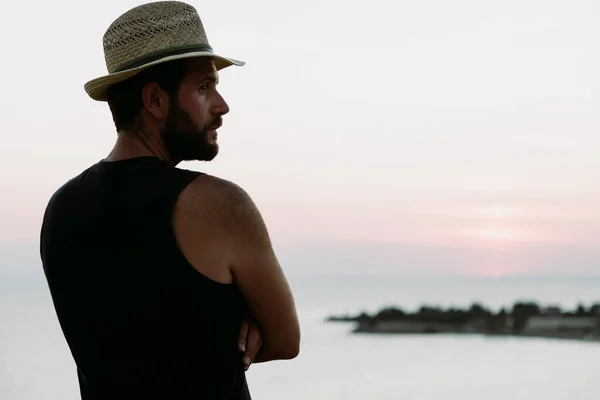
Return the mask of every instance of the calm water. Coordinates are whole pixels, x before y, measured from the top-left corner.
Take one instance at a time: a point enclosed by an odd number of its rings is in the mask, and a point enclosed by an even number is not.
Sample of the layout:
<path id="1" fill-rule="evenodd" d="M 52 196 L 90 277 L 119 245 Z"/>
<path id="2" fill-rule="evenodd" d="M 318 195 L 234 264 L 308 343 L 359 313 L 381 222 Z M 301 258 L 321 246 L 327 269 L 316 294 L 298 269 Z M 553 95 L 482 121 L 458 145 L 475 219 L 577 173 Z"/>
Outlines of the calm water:
<path id="1" fill-rule="evenodd" d="M 393 303 L 412 310 L 422 303 L 463 306 L 477 300 L 496 309 L 517 299 L 530 299 L 573 307 L 579 300 L 587 304 L 600 300 L 600 280 L 550 279 L 489 280 L 444 278 L 321 277 L 291 280 L 297 299 L 303 331 L 302 353 L 296 360 L 253 365 L 247 375 L 254 399 L 398 399 L 427 400 L 431 399 L 466 400 L 496 399 L 591 400 L 600 398 L 600 344 L 534 339 L 485 338 L 476 336 L 408 336 L 394 337 L 349 335 L 350 325 L 325 324 L 321 321 L 328 313 L 368 311 Z M 0 284 L 0 400 L 33 399 L 66 400 L 79 398 L 74 367 L 55 318 L 44 282 L 2 280 Z"/>

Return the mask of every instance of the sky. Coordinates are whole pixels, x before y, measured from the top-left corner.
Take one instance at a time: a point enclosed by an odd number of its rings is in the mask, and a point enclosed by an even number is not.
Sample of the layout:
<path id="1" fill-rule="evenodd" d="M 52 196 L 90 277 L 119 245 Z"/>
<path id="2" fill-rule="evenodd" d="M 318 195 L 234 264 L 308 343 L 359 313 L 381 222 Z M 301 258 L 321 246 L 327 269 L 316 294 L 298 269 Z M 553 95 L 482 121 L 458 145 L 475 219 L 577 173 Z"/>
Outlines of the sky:
<path id="1" fill-rule="evenodd" d="M 600 275 L 600 52 L 600 3 L 594 0 L 426 0 L 396 1 L 372 0 L 232 1 L 190 1 L 197 8 L 215 52 L 248 62 L 246 66 L 222 70 L 219 88 L 231 108 L 219 133 L 220 155 L 211 163 L 183 163 L 181 167 L 214 174 L 239 184 L 252 196 L 264 216 L 283 267 L 289 275 L 330 273 L 437 275 L 453 274 L 498 277 L 508 275 Z M 46 202 L 59 186 L 108 154 L 117 136 L 106 104 L 89 99 L 83 89 L 84 82 L 106 73 L 102 45 L 103 32 L 122 12 L 143 2 L 126 0 L 97 2 L 39 1 L 11 3 L 11 17 L 0 24 L 3 52 L 0 79 L 4 95 L 0 96 L 2 148 L 0 175 L 0 273 L 39 273 L 39 231 Z"/>

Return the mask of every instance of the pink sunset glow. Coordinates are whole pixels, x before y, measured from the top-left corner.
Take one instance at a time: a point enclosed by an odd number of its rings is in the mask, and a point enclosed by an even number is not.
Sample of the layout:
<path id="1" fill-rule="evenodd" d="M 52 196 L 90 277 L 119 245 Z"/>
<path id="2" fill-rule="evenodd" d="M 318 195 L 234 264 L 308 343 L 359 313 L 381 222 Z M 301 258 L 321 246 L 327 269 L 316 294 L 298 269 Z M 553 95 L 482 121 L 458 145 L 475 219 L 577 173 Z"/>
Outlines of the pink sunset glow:
<path id="1" fill-rule="evenodd" d="M 290 10 L 273 0 L 251 5 L 236 4 L 237 13 L 224 13 L 220 2 L 203 2 L 201 11 L 214 48 L 248 62 L 245 67 L 221 71 L 221 91 L 231 108 L 219 135 L 221 153 L 212 164 L 187 163 L 181 167 L 204 171 L 236 182 L 250 193 L 262 211 L 283 260 L 292 274 L 331 272 L 465 274 L 497 277 L 512 274 L 600 274 L 600 181 L 599 132 L 600 68 L 596 2 L 577 2 L 527 7 L 515 0 L 495 4 L 468 0 L 455 7 L 444 1 L 409 3 L 374 0 L 367 9 L 358 3 L 336 0 L 314 12 L 317 2 L 300 2 Z M 0 269 L 23 269 L 22 254 L 27 254 L 29 268 L 36 268 L 39 227 L 44 208 L 54 189 L 107 154 L 116 136 L 107 106 L 88 99 L 81 86 L 87 79 L 105 72 L 100 35 L 108 24 L 135 1 L 110 1 L 94 6 L 71 0 L 39 4 L 38 17 L 27 14 L 26 4 L 14 5 L 37 25 L 25 42 L 9 42 L 5 51 L 20 62 L 4 64 L 6 81 L 0 104 L 4 112 L 0 127 L 5 138 L 0 166 L 1 206 Z M 18 21 L 8 21 L 0 28 L 7 38 Z M 276 19 L 258 10 L 279 9 Z M 368 48 L 368 58 L 355 51 Z M 69 16 L 94 14 L 94 19 Z M 312 19 L 308 30 L 303 15 Z M 60 6 L 70 13 L 56 13 Z"/>

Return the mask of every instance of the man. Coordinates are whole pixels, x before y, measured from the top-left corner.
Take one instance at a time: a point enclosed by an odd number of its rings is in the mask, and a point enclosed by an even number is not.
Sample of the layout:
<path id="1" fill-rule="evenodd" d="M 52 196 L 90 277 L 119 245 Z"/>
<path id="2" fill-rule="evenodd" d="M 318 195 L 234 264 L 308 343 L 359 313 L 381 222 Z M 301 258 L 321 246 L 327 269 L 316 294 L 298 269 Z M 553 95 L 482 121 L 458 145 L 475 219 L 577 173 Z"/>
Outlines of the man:
<path id="1" fill-rule="evenodd" d="M 62 186 L 51 198 L 44 217 L 41 235 L 41 257 L 57 315 L 77 367 L 82 399 L 250 399 L 244 373 L 252 362 L 295 358 L 299 352 L 300 332 L 293 296 L 272 248 L 265 224 L 249 196 L 235 184 L 215 177 L 175 167 L 180 161 L 211 160 L 218 154 L 217 131 L 230 108 L 217 91 L 218 69 L 244 63 L 214 54 L 195 8 L 180 2 L 154 2 L 131 9 L 112 23 L 103 39 L 108 75 L 89 81 L 84 88 L 92 99 L 108 102 L 118 134 L 117 142 L 108 156 Z"/>

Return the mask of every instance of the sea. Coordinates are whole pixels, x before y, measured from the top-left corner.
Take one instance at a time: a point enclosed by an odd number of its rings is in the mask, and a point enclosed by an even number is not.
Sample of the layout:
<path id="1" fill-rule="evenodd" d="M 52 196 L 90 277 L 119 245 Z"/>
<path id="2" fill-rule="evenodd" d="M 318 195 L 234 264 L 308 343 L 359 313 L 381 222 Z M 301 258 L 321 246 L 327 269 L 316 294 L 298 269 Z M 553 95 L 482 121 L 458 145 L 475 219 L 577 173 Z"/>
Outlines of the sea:
<path id="1" fill-rule="evenodd" d="M 590 342 L 532 338 L 488 337 L 476 335 L 383 335 L 351 334 L 353 324 L 324 322 L 327 315 L 377 311 L 381 307 L 396 306 L 412 312 L 422 305 L 469 307 L 474 301 L 495 310 L 512 305 L 517 300 L 528 300 L 573 310 L 580 302 L 587 306 L 600 301 L 600 279 L 584 278 L 535 277 L 503 278 L 370 276 L 366 274 L 290 277 L 301 322 L 302 340 L 300 356 L 293 360 L 254 364 L 246 374 L 253 400 L 293 399 L 438 400 L 600 400 L 600 342 Z M 75 367 L 59 327 L 43 276 L 0 279 L 0 400 L 79 400 Z"/>

